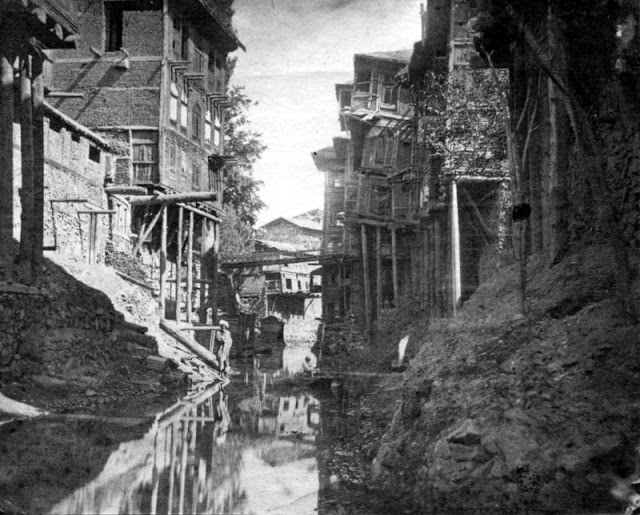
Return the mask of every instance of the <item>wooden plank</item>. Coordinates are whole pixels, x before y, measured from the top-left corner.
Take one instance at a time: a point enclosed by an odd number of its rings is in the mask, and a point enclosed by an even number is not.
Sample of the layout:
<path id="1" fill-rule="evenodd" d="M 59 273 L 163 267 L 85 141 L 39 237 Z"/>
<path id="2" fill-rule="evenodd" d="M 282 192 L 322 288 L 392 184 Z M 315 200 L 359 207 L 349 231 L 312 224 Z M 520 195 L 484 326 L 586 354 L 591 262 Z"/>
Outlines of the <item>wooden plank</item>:
<path id="1" fill-rule="evenodd" d="M 193 211 L 189 211 L 189 218 L 188 235 L 187 246 L 187 300 L 186 298 L 187 308 L 186 319 L 189 324 L 192 319 L 192 311 L 193 307 L 192 303 L 193 285 L 193 239 L 194 217 Z"/>
<path id="2" fill-rule="evenodd" d="M 166 293 L 166 279 L 167 257 L 167 209 L 163 205 L 162 214 L 161 237 L 160 260 L 160 279 L 159 277 L 160 285 L 160 313 L 161 319 L 165 319 L 165 307 L 166 301 L 165 297 Z"/>
<path id="3" fill-rule="evenodd" d="M 151 222 L 142 235 L 140 236 L 138 241 L 132 252 L 132 255 L 135 256 L 140 249 L 145 240 L 146 240 L 153 229 L 162 215 L 165 209 L 165 206 L 162 206 L 155 215 Z"/>
<path id="4" fill-rule="evenodd" d="M 181 313 L 181 303 L 182 281 L 181 282 L 182 274 L 182 242 L 184 209 L 181 207 L 178 208 L 178 222 L 176 248 L 177 249 L 176 256 L 176 296 L 175 319 L 178 323 L 180 321 Z"/>
<path id="5" fill-rule="evenodd" d="M 194 340 L 182 333 L 182 331 L 176 327 L 175 323 L 165 320 L 161 320 L 159 325 L 164 331 L 186 347 L 195 354 L 208 365 L 217 370 L 220 367 L 216 356 Z"/>
<path id="6" fill-rule="evenodd" d="M 371 302 L 370 295 L 370 281 L 369 270 L 366 227 L 363 223 L 361 226 L 362 262 L 363 266 L 363 278 L 364 300 L 364 309 L 366 330 L 369 330 L 371 323 L 371 317 L 370 306 Z"/>
<path id="7" fill-rule="evenodd" d="M 130 204 L 133 206 L 150 205 L 174 205 L 183 202 L 192 202 L 217 201 L 218 194 L 214 192 L 186 192 L 184 193 L 149 195 L 145 195 L 130 199 Z"/>
<path id="8" fill-rule="evenodd" d="M 379 318 L 382 307 L 382 254 L 381 249 L 382 245 L 381 238 L 381 228 L 376 226 L 376 314 L 377 314 L 376 318 Z"/>
<path id="9" fill-rule="evenodd" d="M 176 205 L 184 208 L 189 211 L 209 219 L 217 222 L 221 222 L 222 220 L 221 218 L 214 215 L 203 210 L 194 207 L 190 205 L 180 203 Z"/>
<path id="10" fill-rule="evenodd" d="M 398 273 L 397 250 L 397 232 L 395 227 L 392 227 L 391 231 L 392 253 L 392 269 L 393 283 L 394 303 L 394 307 L 399 307 L 399 288 Z"/>

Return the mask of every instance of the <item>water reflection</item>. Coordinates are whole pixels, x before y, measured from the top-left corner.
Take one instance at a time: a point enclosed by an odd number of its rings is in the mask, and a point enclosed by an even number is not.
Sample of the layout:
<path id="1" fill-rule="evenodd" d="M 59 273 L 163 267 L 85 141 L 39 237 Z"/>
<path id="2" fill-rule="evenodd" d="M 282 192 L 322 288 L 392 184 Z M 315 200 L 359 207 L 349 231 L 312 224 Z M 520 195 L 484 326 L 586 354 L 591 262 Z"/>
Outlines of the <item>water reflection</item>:
<path id="1" fill-rule="evenodd" d="M 319 476 L 316 455 L 316 436 L 320 428 L 319 401 L 307 392 L 277 392 L 275 388 L 278 371 L 262 371 L 257 366 L 246 376 L 248 385 L 232 385 L 222 390 L 218 384 L 191 398 L 184 399 L 157 416 L 151 427 L 141 439 L 123 443 L 111 454 L 99 475 L 71 495 L 56 504 L 50 512 L 55 514 L 86 513 L 104 514 L 125 513 L 177 514 L 182 513 L 206 514 L 217 513 L 313 513 L 318 505 Z"/>

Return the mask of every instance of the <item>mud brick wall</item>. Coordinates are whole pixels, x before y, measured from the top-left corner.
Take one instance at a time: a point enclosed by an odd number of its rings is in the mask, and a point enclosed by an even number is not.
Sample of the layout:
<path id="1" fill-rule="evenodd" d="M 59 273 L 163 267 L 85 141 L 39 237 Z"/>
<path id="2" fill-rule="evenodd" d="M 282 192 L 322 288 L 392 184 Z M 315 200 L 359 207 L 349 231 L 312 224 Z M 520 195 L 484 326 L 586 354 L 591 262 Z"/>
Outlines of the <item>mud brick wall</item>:
<path id="1" fill-rule="evenodd" d="M 61 335 L 68 329 L 87 331 L 87 335 L 97 337 L 101 334 L 105 335 L 113 330 L 115 326 L 123 320 L 122 315 L 114 311 L 106 296 L 77 292 L 78 283 L 68 285 L 68 294 L 62 298 L 51 295 L 36 295 L 0 294 L 0 372 L 20 375 L 24 373 L 41 373 L 43 360 L 50 362 L 58 354 L 73 353 L 75 349 L 69 348 L 70 342 L 65 343 L 63 338 L 53 338 L 54 334 Z M 71 298 L 75 291 L 78 300 L 74 302 Z M 80 290 L 86 288 L 79 285 Z"/>
<path id="2" fill-rule="evenodd" d="M 52 119 L 48 117 L 45 121 L 45 217 L 44 221 L 45 233 L 45 246 L 51 246 L 57 243 L 58 251 L 76 257 L 80 260 L 86 260 L 88 256 L 89 214 L 78 214 L 78 210 L 108 209 L 107 200 L 103 188 L 106 170 L 110 168 L 114 158 L 112 154 L 68 127 L 52 124 Z M 110 225 L 110 216 L 102 213 L 98 217 L 97 240 L 97 257 L 100 262 L 104 257 L 104 247 L 109 235 Z M 87 199 L 87 203 L 50 202 L 65 199 Z"/>

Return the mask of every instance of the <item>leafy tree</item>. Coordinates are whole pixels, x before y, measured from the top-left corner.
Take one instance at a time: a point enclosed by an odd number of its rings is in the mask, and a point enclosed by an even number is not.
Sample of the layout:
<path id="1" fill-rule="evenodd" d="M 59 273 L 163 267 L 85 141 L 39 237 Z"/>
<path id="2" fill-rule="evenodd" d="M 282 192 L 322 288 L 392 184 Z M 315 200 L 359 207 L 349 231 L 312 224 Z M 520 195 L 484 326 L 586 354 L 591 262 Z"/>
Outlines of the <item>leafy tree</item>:
<path id="1" fill-rule="evenodd" d="M 251 107 L 257 104 L 244 93 L 244 87 L 232 86 L 229 92 L 231 106 L 227 113 L 227 121 L 225 130 L 226 152 L 236 157 L 237 163 L 226 168 L 225 173 L 225 190 L 223 196 L 223 205 L 232 209 L 237 216 L 237 221 L 252 227 L 256 222 L 258 212 L 266 206 L 259 196 L 259 189 L 262 183 L 254 177 L 253 167 L 267 147 L 263 143 L 261 134 L 251 128 L 248 112 Z"/>
<path id="2" fill-rule="evenodd" d="M 234 209 L 230 206 L 225 206 L 224 220 L 221 226 L 221 231 L 220 250 L 222 256 L 227 256 L 235 254 L 244 254 L 253 251 L 252 239 L 253 235 L 253 227 L 249 224 L 241 219 Z"/>

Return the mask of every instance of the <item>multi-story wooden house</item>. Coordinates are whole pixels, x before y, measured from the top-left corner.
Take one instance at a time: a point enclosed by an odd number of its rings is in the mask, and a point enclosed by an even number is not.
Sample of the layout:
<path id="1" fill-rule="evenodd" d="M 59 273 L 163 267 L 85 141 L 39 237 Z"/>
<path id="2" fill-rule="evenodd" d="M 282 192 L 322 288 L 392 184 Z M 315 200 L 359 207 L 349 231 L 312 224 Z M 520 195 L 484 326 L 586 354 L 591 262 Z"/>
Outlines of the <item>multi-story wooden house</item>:
<path id="1" fill-rule="evenodd" d="M 410 50 L 354 55 L 354 83 L 336 85 L 336 96 L 339 104 L 341 134 L 334 139 L 333 146 L 313 153 L 317 168 L 325 173 L 325 220 L 323 273 L 324 315 L 327 320 L 352 315 L 363 321 L 371 322 L 379 311 L 394 304 L 397 297 L 400 279 L 396 236 L 398 231 L 411 224 L 407 217 L 408 206 L 396 187 L 397 178 L 412 167 L 412 136 L 413 108 L 408 91 L 398 87 L 396 75 L 409 64 Z"/>
<path id="2" fill-rule="evenodd" d="M 225 108 L 230 105 L 226 94 L 228 53 L 243 47 L 231 25 L 231 0 L 78 0 L 79 28 L 83 35 L 75 50 L 56 52 L 49 94 L 51 105 L 100 134 L 125 153 L 113 165 L 107 187 L 113 206 L 131 218 L 129 245 L 119 249 L 137 253 L 143 246 L 159 257 L 161 300 L 165 316 L 190 319 L 196 307 L 202 321 L 209 306 L 216 312 L 214 290 L 222 201 L 223 167 L 231 158 L 224 153 Z"/>
<path id="3" fill-rule="evenodd" d="M 494 251 L 503 249 L 508 229 L 506 210 L 508 202 L 508 170 L 498 90 L 490 71 L 477 69 L 482 60 L 473 49 L 473 27 L 478 8 L 465 0 L 441 0 L 428 3 L 422 14 L 422 38 L 411 51 L 357 54 L 354 59 L 354 84 L 336 84 L 336 96 L 339 104 L 341 133 L 329 147 L 313 153 L 318 169 L 325 172 L 325 214 L 323 276 L 323 316 L 327 322 L 351 314 L 369 329 L 387 308 L 403 304 L 411 311 L 435 318 L 453 312 L 478 286 L 481 269 Z"/>

